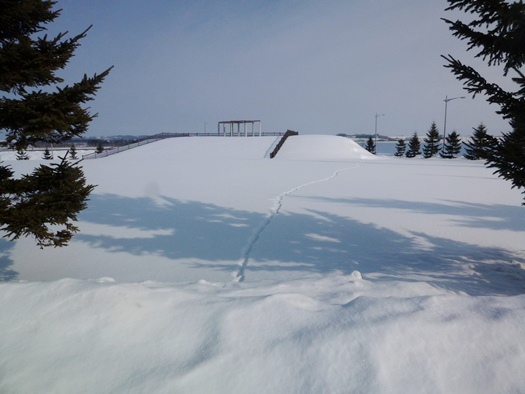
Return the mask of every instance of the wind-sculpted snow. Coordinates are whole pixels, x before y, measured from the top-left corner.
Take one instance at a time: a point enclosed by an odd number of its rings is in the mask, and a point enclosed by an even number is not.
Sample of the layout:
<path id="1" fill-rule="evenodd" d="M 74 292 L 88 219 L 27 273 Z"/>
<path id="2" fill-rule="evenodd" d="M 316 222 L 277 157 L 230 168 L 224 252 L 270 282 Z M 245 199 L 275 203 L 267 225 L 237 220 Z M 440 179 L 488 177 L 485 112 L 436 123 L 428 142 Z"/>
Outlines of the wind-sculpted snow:
<path id="1" fill-rule="evenodd" d="M 32 239 L 0 240 L 0 336 L 0 393 L 15 393 L 455 393 L 525 393 L 522 374 L 525 369 L 525 224 L 521 195 L 480 163 L 464 160 L 410 159 L 371 155 L 347 138 L 302 135 L 289 138 L 275 159 L 267 158 L 276 137 L 220 138 L 179 138 L 156 142 L 106 158 L 82 162 L 88 182 L 97 185 L 86 210 L 79 215 L 79 232 L 67 248 L 39 250 Z M 41 161 L 9 162 L 17 174 L 26 173 Z"/>
<path id="2" fill-rule="evenodd" d="M 66 279 L 49 283 L 0 284 L 0 313 L 2 317 L 0 349 L 2 354 L 0 392 L 41 393 L 141 393 L 145 392 L 166 393 L 367 393 L 400 392 L 477 393 L 522 392 L 523 385 L 525 325 L 524 297 L 470 297 L 442 291 L 422 283 L 376 283 L 364 279 L 356 272 L 350 275 L 330 274 L 319 278 L 248 286 L 201 281 L 192 284 L 166 285 L 155 282 L 120 284 L 105 278 L 97 282 Z"/>

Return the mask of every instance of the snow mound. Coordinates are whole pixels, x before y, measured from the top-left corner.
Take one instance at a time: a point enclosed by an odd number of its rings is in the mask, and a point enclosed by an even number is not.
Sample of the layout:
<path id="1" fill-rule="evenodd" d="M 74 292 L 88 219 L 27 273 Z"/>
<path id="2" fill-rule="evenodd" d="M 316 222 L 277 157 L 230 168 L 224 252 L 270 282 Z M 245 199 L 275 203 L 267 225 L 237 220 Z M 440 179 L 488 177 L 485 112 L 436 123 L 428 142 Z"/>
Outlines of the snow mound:
<path id="1" fill-rule="evenodd" d="M 338 136 L 318 135 L 300 135 L 288 138 L 277 155 L 276 159 L 303 160 L 330 161 L 341 161 L 371 159 L 376 159 L 376 157 L 353 141 L 347 138 Z"/>
<path id="2" fill-rule="evenodd" d="M 183 160 L 191 160 L 196 157 L 200 157 L 205 160 L 220 159 L 253 159 L 268 158 L 271 151 L 282 137 L 268 137 L 210 137 L 206 138 L 196 137 L 175 138 L 163 140 L 121 153 L 117 156 L 129 158 L 133 157 L 140 161 L 163 160 L 168 156 L 173 156 Z M 353 141 L 344 137 L 324 135 L 301 135 L 288 138 L 275 158 L 279 159 L 321 161 L 341 161 L 371 159 L 376 159 L 376 156 L 370 153 Z"/>

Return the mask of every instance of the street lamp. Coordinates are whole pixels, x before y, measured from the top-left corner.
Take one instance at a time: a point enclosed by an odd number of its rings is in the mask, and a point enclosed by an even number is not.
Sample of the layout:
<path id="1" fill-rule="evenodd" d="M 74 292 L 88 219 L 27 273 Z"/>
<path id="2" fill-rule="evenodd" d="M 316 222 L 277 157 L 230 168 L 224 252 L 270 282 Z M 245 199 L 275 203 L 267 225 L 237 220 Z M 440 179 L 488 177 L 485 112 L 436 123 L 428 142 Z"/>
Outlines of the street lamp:
<path id="1" fill-rule="evenodd" d="M 448 102 L 457 99 L 465 99 L 465 97 L 464 96 L 460 97 L 448 98 L 448 96 L 447 95 L 445 101 L 444 99 L 445 105 L 444 126 L 443 148 L 441 149 L 444 149 L 445 142 L 446 136 L 446 131 L 447 113 L 447 108 Z"/>
<path id="2" fill-rule="evenodd" d="M 375 117 L 375 143 L 376 153 L 377 151 L 377 121 L 378 117 L 383 116 L 385 116 L 385 114 L 377 114 L 376 112 Z"/>

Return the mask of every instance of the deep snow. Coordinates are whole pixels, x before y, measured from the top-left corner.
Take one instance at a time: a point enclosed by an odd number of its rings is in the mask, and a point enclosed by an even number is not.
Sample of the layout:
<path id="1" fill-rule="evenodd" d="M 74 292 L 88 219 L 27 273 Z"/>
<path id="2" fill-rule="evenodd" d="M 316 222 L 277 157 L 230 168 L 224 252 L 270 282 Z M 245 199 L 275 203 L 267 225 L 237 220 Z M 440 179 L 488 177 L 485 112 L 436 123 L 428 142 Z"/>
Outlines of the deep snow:
<path id="1" fill-rule="evenodd" d="M 6 282 L 0 286 L 0 392 L 60 392 L 317 393 L 410 392 L 465 393 L 525 392 L 522 372 L 525 368 L 525 228 L 520 194 L 477 161 L 433 159 L 402 159 L 371 155 L 350 140 L 333 136 L 299 136 L 290 138 L 275 159 L 268 159 L 275 137 L 181 138 L 157 142 L 105 158 L 82 162 L 89 182 L 98 185 L 79 221 L 80 232 L 67 248 L 39 250 L 31 239 L 0 241 L 0 273 Z M 7 161 L 20 174 L 41 161 Z"/>

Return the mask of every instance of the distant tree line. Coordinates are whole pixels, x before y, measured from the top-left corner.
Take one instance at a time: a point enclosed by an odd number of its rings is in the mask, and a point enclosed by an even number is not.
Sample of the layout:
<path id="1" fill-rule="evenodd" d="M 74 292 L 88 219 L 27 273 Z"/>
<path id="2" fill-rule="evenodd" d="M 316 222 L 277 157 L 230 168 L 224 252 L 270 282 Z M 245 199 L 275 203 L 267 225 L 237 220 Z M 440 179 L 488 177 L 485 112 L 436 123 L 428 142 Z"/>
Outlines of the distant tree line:
<path id="1" fill-rule="evenodd" d="M 471 138 L 466 142 L 461 142 L 460 136 L 455 130 L 446 136 L 444 141 L 441 141 L 438 128 L 433 121 L 423 141 L 423 147 L 421 147 L 421 141 L 416 131 L 407 142 L 403 139 L 397 140 L 395 156 L 411 158 L 422 155 L 425 158 L 430 158 L 438 156 L 442 158 L 451 159 L 459 157 L 463 144 L 465 148 L 465 152 L 464 157 L 470 160 L 490 160 L 494 151 L 498 145 L 498 139 L 489 134 L 485 126 L 481 123 L 477 127 L 473 128 L 474 132 Z M 370 140 L 365 148 L 375 154 L 375 146 L 368 147 Z"/>
<path id="2" fill-rule="evenodd" d="M 138 142 L 139 138 L 127 139 L 108 139 L 91 138 L 87 139 L 76 139 L 54 144 L 40 141 L 31 146 L 36 147 L 45 148 L 42 158 L 46 160 L 52 160 L 54 157 L 53 152 L 49 150 L 49 147 L 60 148 L 69 148 L 69 152 L 68 157 L 73 160 L 77 159 L 76 148 L 77 150 L 75 143 L 84 147 L 93 148 L 97 153 L 101 153 L 108 147 L 116 147 L 129 145 Z M 27 153 L 27 149 L 19 148 L 16 154 L 16 160 L 29 160 L 29 157 Z"/>
<path id="3" fill-rule="evenodd" d="M 441 140 L 438 128 L 435 122 L 432 122 L 430 128 L 423 139 L 423 146 L 416 131 L 407 142 L 404 138 L 397 139 L 395 157 L 402 157 L 413 158 L 421 155 L 425 158 L 430 158 L 438 156 L 442 158 L 451 159 L 459 157 L 462 149 L 462 144 L 465 148 L 465 152 L 464 157 L 470 160 L 478 160 L 482 159 L 487 161 L 491 159 L 493 153 L 498 145 L 498 139 L 488 134 L 486 127 L 482 123 L 474 128 L 474 133 L 468 142 L 462 142 L 459 134 L 455 130 L 446 136 L 444 141 Z M 365 143 L 364 148 L 371 153 L 376 154 L 376 145 L 373 138 L 370 136 Z"/>

